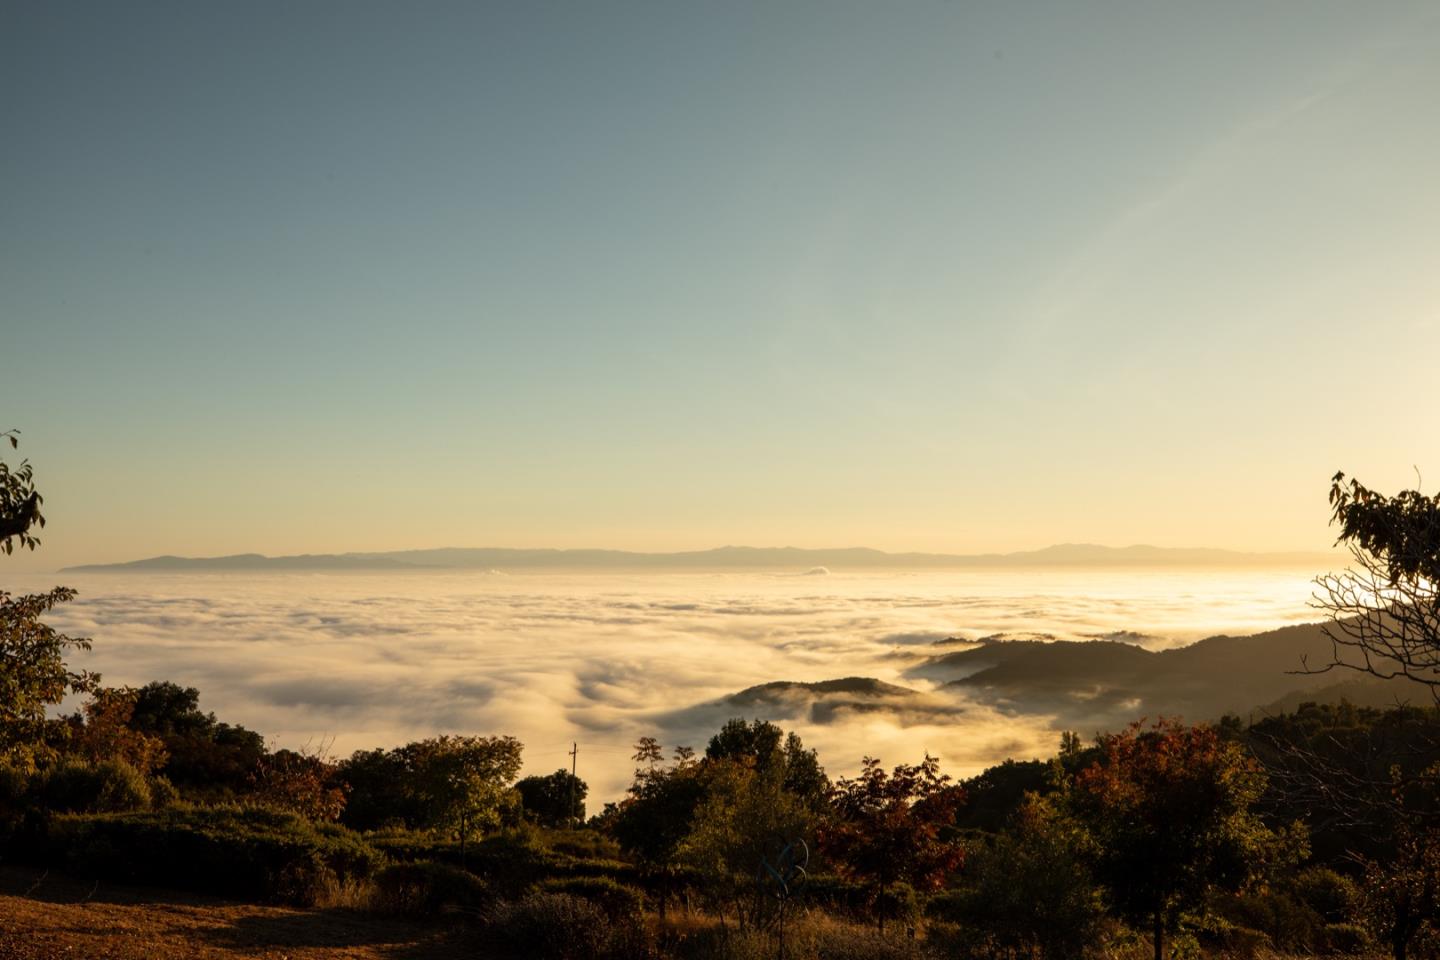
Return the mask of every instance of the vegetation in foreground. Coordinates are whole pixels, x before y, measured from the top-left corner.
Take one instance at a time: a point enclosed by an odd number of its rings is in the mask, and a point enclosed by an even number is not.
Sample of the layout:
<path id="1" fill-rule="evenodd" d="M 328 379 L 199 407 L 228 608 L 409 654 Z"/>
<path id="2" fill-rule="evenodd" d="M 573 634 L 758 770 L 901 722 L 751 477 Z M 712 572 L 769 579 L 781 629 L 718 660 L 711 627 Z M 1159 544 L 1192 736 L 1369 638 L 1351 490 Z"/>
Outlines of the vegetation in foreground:
<path id="1" fill-rule="evenodd" d="M 871 758 L 857 777 L 832 781 L 798 737 L 762 720 L 730 720 L 700 752 L 641 739 L 628 796 L 584 820 L 585 784 L 564 771 L 517 781 L 523 745 L 508 736 L 444 736 L 334 759 L 320 751 L 270 750 L 260 735 L 201 711 L 198 691 L 159 680 L 138 688 L 103 687 L 97 675 L 69 670 L 65 655 L 89 643 L 56 633 L 41 618 L 74 594 L 60 587 L 43 596 L 0 595 L 0 858 L 102 880 L 411 918 L 451 932 L 482 955 L 564 958 L 930 957 L 1257 956 L 1268 953 L 1433 956 L 1440 948 L 1440 848 L 1435 835 L 1440 711 L 1406 708 L 1385 711 L 1316 705 L 1247 725 L 1234 718 L 1194 726 L 1167 719 L 1097 736 L 1091 744 L 1067 733 L 1050 761 L 1007 762 L 961 784 L 950 781 L 930 756 L 889 768 Z M 1337 476 L 1331 502 L 1364 580 L 1321 580 L 1335 602 L 1335 667 L 1433 682 L 1440 651 L 1440 501 L 1409 492 L 1390 500 Z M 0 471 L 0 545 L 34 548 L 41 500 L 26 466 Z M 74 715 L 51 714 L 64 697 L 86 698 Z"/>

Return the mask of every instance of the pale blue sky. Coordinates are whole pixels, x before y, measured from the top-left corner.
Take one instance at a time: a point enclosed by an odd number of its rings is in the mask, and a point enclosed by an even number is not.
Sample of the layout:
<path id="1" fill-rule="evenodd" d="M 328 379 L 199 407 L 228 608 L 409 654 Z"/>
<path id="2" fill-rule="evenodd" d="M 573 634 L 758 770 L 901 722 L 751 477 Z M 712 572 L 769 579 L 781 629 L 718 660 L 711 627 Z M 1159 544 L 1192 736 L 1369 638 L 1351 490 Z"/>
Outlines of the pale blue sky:
<path id="1" fill-rule="evenodd" d="M 1431 4 L 1307 3 L 59 3 L 3 3 L 0 40 L 0 420 L 22 429 L 52 517 L 41 551 L 11 568 L 166 553 L 295 552 L 453 545 L 703 547 L 726 542 L 958 550 L 1021 549 L 1070 539 L 1289 550 L 1325 547 L 1327 477 L 1342 467 L 1381 487 L 1440 479 L 1435 422 L 1440 348 L 1440 20 Z"/>

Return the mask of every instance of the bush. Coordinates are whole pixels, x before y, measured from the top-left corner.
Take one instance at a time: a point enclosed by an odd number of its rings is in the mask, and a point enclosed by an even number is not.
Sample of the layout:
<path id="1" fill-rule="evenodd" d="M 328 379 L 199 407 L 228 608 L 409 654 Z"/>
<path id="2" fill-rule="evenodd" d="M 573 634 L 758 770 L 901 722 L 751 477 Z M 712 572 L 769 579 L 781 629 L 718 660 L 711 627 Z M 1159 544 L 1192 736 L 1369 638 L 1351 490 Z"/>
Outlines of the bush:
<path id="1" fill-rule="evenodd" d="M 517 955 L 538 960 L 593 960 L 606 954 L 613 938 L 612 924 L 599 907 L 585 900 L 563 894 L 537 893 L 516 901 L 502 903 L 492 916 L 491 932 L 499 942 Z"/>
<path id="2" fill-rule="evenodd" d="M 1305 953 L 1313 952 L 1322 934 L 1325 920 L 1297 897 L 1285 891 L 1268 890 L 1230 896 L 1221 902 L 1220 915 L 1232 925 L 1263 932 L 1277 950 Z"/>
<path id="3" fill-rule="evenodd" d="M 644 895 L 639 889 L 618 883 L 607 877 L 571 877 L 567 878 L 555 878 L 544 881 L 540 888 L 547 893 L 562 894 L 586 900 L 598 907 L 613 921 L 639 917 L 644 908 Z"/>
<path id="4" fill-rule="evenodd" d="M 813 875 L 798 893 L 797 902 L 820 907 L 837 914 L 858 918 L 866 916 L 873 891 L 865 885 L 827 874 Z"/>
<path id="5" fill-rule="evenodd" d="M 149 777 L 149 783 L 151 795 L 151 807 L 158 809 L 172 806 L 180 802 L 180 795 L 177 788 L 172 784 L 170 780 L 162 776 Z"/>
<path id="6" fill-rule="evenodd" d="M 895 921 L 904 924 L 915 924 L 922 914 L 921 906 L 917 893 L 913 887 L 906 883 L 901 882 L 892 885 L 874 898 L 874 912 L 876 917 L 883 918 L 887 922 Z"/>
<path id="7" fill-rule="evenodd" d="M 383 861 L 379 854 L 350 832 L 334 825 L 314 825 L 293 814 L 253 808 L 222 807 L 202 808 L 175 807 L 165 811 L 117 814 L 62 814 L 51 817 L 45 827 L 28 833 L 17 854 L 37 864 L 64 866 L 85 875 L 118 882 L 154 885 L 260 900 L 277 899 L 307 905 L 336 885 L 372 876 Z"/>
<path id="8" fill-rule="evenodd" d="M 544 831 L 542 835 L 545 846 L 554 853 L 582 859 L 618 861 L 620 851 L 618 843 L 611 838 L 593 830 L 585 829 L 572 831 Z"/>
<path id="9" fill-rule="evenodd" d="M 123 761 L 113 760 L 91 763 L 72 759 L 63 761 L 49 770 L 39 779 L 36 790 L 40 804 L 49 809 L 61 812 L 111 813 L 142 809 L 150 806 L 152 797 L 149 783 L 136 769 Z"/>
<path id="10" fill-rule="evenodd" d="M 486 879 L 499 894 L 507 898 L 518 898 L 531 891 L 534 886 L 551 874 L 549 859 L 532 834 L 525 831 L 507 831 L 487 838 L 471 846 L 466 865 L 471 870 Z"/>
<path id="11" fill-rule="evenodd" d="M 29 787 L 29 777 L 26 772 L 11 764 L 0 761 L 0 815 L 8 813 L 17 813 L 24 807 L 24 803 Z"/>
<path id="12" fill-rule="evenodd" d="M 1301 900 L 1330 924 L 1345 924 L 1354 920 L 1359 912 L 1360 893 L 1358 887 L 1353 881 L 1331 869 L 1320 867 L 1312 867 L 1298 874 L 1293 884 L 1294 891 Z"/>
<path id="13" fill-rule="evenodd" d="M 488 906 L 493 898 L 487 885 L 473 874 L 452 865 L 427 861 L 393 864 L 382 869 L 375 877 L 375 908 L 385 912 L 424 917 L 433 916 L 449 909 L 474 910 Z"/>
<path id="14" fill-rule="evenodd" d="M 1325 951 L 1329 953 L 1352 954 L 1367 953 L 1373 946 L 1373 941 L 1367 929 L 1362 925 L 1351 923 L 1332 923 L 1325 927 L 1323 937 Z"/>
<path id="15" fill-rule="evenodd" d="M 1226 957 L 1236 960 L 1254 960 L 1259 957 L 1272 955 L 1272 940 L 1265 932 L 1241 926 L 1228 925 L 1206 938 Z"/>
<path id="16" fill-rule="evenodd" d="M 439 838 L 427 832 L 392 829 L 391 830 L 367 832 L 363 834 L 367 843 L 393 861 L 418 861 L 425 860 L 459 864 L 459 846 L 457 842 Z"/>

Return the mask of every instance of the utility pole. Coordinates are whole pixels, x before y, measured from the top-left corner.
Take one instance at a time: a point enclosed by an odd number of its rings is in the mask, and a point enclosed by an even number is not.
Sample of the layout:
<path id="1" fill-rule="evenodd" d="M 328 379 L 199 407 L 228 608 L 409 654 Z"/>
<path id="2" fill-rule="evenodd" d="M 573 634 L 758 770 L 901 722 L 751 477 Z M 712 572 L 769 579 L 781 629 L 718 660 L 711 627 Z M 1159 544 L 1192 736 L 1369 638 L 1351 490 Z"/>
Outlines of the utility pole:
<path id="1" fill-rule="evenodd" d="M 572 779 L 569 785 L 569 791 L 570 795 L 569 808 L 567 812 L 567 819 L 571 820 L 573 830 L 577 825 L 576 821 L 579 819 L 574 816 L 575 785 L 577 780 L 578 750 L 578 742 L 572 742 L 572 749 L 569 753 L 572 759 Z"/>

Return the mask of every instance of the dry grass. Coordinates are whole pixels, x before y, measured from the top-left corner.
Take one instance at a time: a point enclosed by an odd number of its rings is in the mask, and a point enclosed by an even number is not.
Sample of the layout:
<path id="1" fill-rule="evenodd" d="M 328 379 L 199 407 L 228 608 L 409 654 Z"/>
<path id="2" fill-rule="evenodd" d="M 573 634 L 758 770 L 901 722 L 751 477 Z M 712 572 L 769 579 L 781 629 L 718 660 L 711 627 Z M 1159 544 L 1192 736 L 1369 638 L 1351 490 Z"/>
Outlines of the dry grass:
<path id="1" fill-rule="evenodd" d="M 170 891 L 91 884 L 31 870 L 0 868 L 0 960 L 239 960 L 243 958 L 275 960 L 482 960 L 445 937 L 444 930 L 361 913 L 337 905 L 306 909 L 243 904 Z M 365 890 L 348 888 L 335 890 L 331 904 L 355 906 L 365 901 Z"/>

